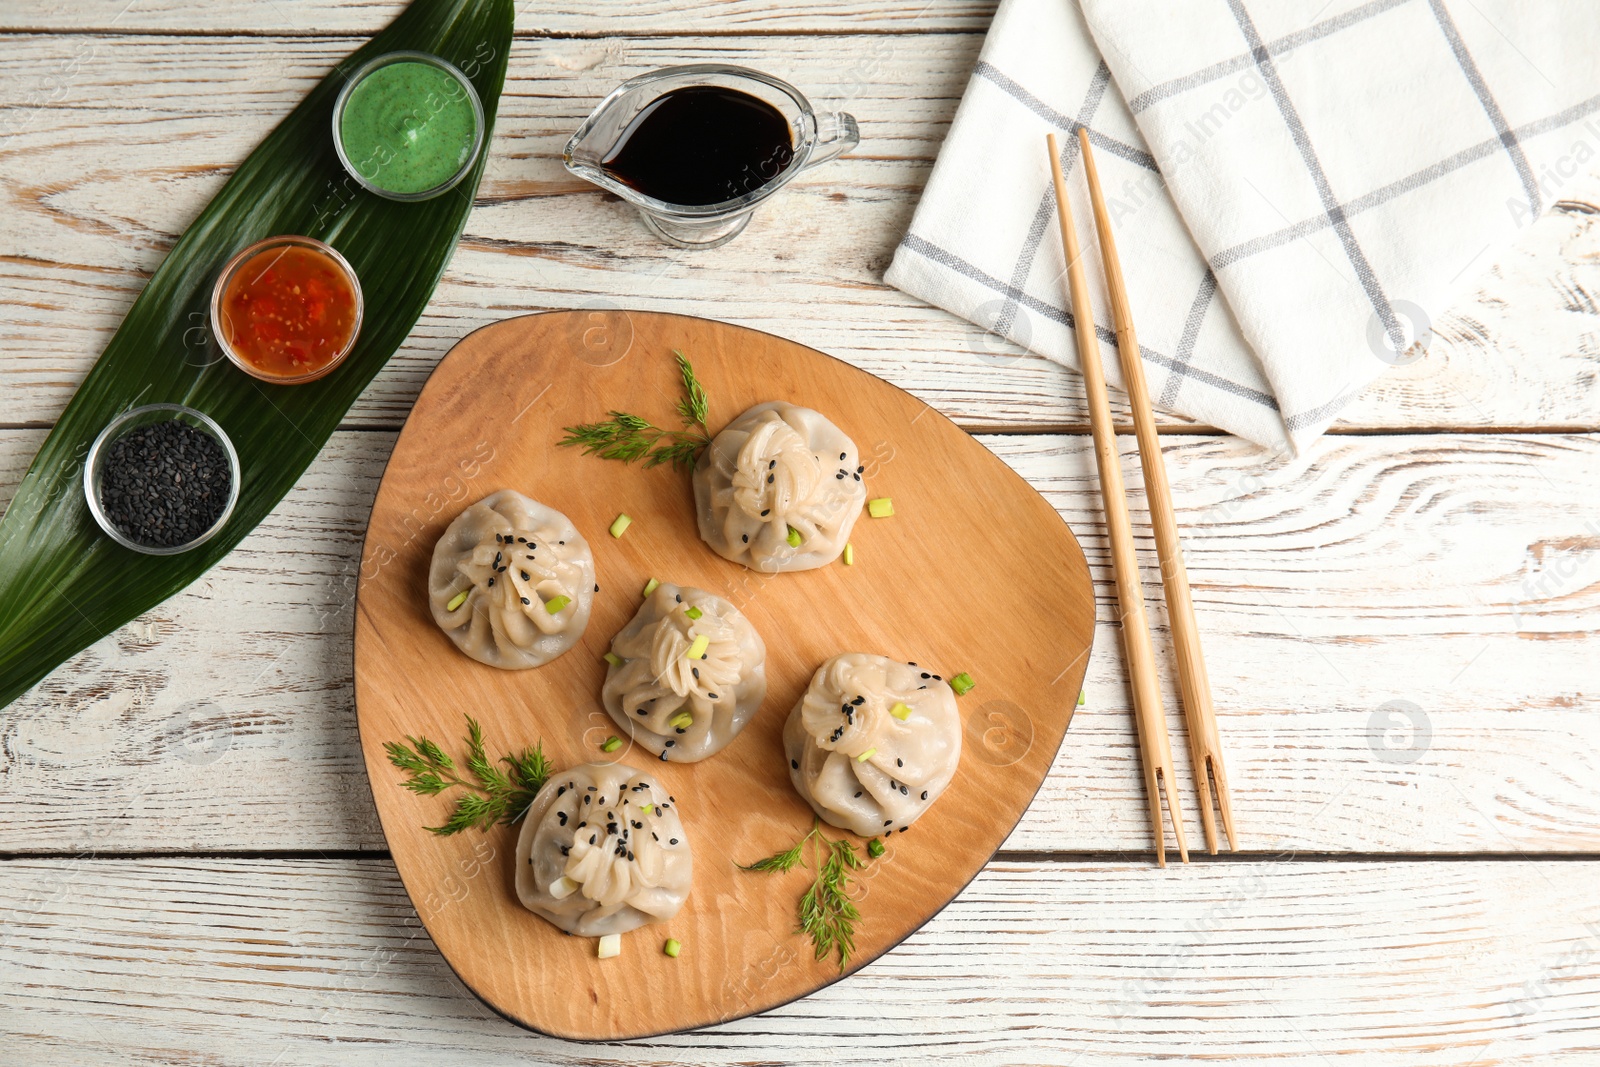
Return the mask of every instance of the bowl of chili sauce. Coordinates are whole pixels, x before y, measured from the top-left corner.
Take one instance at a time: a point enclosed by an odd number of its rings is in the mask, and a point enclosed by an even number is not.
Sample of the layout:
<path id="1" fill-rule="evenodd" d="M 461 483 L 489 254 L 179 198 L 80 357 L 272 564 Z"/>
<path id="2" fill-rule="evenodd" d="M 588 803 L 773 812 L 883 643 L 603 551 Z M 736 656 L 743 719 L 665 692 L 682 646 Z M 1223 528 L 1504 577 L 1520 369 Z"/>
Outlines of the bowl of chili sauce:
<path id="1" fill-rule="evenodd" d="M 342 255 L 324 242 L 304 236 L 286 235 L 264 239 L 240 251 L 222 269 L 211 296 L 211 331 L 225 355 L 246 374 L 277 385 L 310 382 L 331 372 L 353 349 L 362 323 L 363 303 L 358 276 Z"/>

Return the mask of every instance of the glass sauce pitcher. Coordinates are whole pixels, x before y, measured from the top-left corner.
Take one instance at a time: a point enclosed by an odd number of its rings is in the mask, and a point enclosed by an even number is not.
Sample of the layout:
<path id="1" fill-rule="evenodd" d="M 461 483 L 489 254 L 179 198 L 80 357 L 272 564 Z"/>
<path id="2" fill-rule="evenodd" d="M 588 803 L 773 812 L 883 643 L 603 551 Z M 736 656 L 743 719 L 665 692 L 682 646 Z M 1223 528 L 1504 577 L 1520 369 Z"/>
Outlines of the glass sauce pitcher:
<path id="1" fill-rule="evenodd" d="M 662 69 L 627 80 L 606 96 L 572 136 L 563 153 L 566 169 L 635 205 L 647 227 L 666 243 L 685 248 L 713 248 L 728 242 L 743 230 L 756 208 L 804 170 L 830 160 L 854 148 L 860 142 L 857 121 L 847 113 L 817 113 L 798 90 L 782 80 L 752 69 L 723 64 L 695 64 Z M 762 184 L 735 198 L 707 205 L 673 204 L 651 197 L 617 179 L 604 165 L 618 151 L 632 122 L 651 104 L 669 91 L 692 86 L 717 86 L 751 95 L 774 107 L 789 124 L 793 152 L 785 165 L 775 166 Z"/>

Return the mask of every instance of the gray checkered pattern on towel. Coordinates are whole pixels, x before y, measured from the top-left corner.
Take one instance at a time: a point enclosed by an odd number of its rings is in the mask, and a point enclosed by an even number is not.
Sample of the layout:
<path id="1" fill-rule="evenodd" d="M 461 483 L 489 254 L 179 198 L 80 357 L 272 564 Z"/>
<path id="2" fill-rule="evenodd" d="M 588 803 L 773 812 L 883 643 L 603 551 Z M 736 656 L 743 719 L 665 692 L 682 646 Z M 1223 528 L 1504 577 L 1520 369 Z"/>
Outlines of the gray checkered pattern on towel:
<path id="1" fill-rule="evenodd" d="M 972 299 L 975 284 L 1059 324 L 1059 248 L 1047 232 L 1032 264 L 1030 210 L 1048 178 L 1038 145 L 1046 129 L 1092 128 L 1156 397 L 1162 405 L 1265 444 L 1305 445 L 1321 434 L 1350 400 L 1386 369 L 1421 357 L 1432 317 L 1556 198 L 1563 180 L 1600 155 L 1600 5 L 1576 0 L 1377 0 L 1309 5 L 1300 0 L 1186 0 L 1183 4 L 1082 0 L 1082 12 L 1058 0 L 1005 0 L 916 218 L 888 276 L 891 283 L 1021 341 L 1017 327 Z M 1050 358 L 1069 359 L 1071 336 L 1058 325 L 1022 342 Z M 981 202 L 1014 191 L 1023 204 L 1006 209 Z M 1160 169 L 1140 182 L 1140 157 L 1146 150 Z M 1107 68 L 1113 77 L 1112 91 L 1093 89 Z M 1024 142 L 1018 151 L 998 147 L 1007 138 Z"/>

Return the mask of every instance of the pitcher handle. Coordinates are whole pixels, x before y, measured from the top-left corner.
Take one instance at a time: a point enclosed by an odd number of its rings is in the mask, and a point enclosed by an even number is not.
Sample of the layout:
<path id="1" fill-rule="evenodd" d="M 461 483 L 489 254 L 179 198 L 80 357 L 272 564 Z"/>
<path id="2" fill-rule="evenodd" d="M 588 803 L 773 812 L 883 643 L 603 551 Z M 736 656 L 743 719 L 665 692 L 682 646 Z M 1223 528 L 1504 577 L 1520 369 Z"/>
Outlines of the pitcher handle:
<path id="1" fill-rule="evenodd" d="M 853 116 L 842 111 L 816 114 L 817 138 L 804 170 L 834 159 L 856 147 L 860 141 L 860 134 L 857 122 Z"/>

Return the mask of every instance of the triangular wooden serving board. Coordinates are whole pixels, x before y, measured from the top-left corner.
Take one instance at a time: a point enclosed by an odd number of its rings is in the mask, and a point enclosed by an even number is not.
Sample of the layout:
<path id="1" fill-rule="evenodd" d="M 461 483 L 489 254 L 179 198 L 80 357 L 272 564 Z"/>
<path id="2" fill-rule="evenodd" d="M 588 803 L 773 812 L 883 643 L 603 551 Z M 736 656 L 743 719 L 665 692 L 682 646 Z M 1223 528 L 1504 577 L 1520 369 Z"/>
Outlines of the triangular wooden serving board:
<path id="1" fill-rule="evenodd" d="M 529 1028 L 568 1039 L 624 1039 L 700 1027 L 775 1008 L 840 978 L 836 962 L 814 960 L 809 941 L 795 932 L 797 903 L 811 876 L 804 868 L 779 876 L 735 868 L 789 846 L 813 824 L 810 808 L 792 791 L 780 742 L 781 727 L 818 664 L 839 651 L 866 651 L 918 663 L 946 677 L 969 671 L 977 686 L 958 701 L 966 729 L 957 779 L 929 812 L 861 873 L 856 951 L 845 974 L 871 961 L 926 923 L 976 875 L 1012 830 L 1040 786 L 1066 731 L 1086 669 L 1096 609 L 1086 559 L 1050 504 L 982 445 L 910 394 L 801 344 L 733 325 L 667 314 L 601 310 L 540 314 L 502 321 L 463 338 L 432 373 L 399 438 L 377 495 L 364 549 L 354 635 L 359 730 L 374 797 L 397 868 L 427 931 L 461 980 L 500 1015 Z M 516 826 L 440 838 L 422 828 L 444 821 L 452 801 L 407 793 L 382 743 L 423 734 L 460 753 L 466 713 L 480 719 L 493 757 L 539 740 L 557 767 L 614 757 L 657 774 L 676 798 L 695 853 L 694 891 L 676 919 L 624 935 L 621 957 L 597 960 L 594 940 L 567 936 L 520 906 L 511 885 Z M 860 518 L 854 532 L 855 565 L 765 576 L 718 558 L 698 538 L 688 475 L 601 460 L 555 445 L 565 426 L 623 409 L 673 427 L 679 387 L 672 349 L 687 353 L 709 395 L 713 431 L 755 403 L 779 398 L 821 410 L 857 442 L 871 497 L 892 497 L 893 518 Z M 573 650 L 543 668 L 509 673 L 466 659 L 433 624 L 426 604 L 426 573 L 436 538 L 465 506 L 500 488 L 513 488 L 568 514 L 593 548 L 601 588 L 586 635 Z M 758 715 L 728 749 L 699 764 L 661 763 L 642 750 L 599 751 L 615 727 L 598 701 L 609 639 L 635 612 L 650 576 L 715 591 L 744 610 L 767 644 L 769 693 Z M 606 531 L 620 511 L 635 521 L 620 541 Z M 661 952 L 668 935 L 684 945 L 676 960 Z"/>

